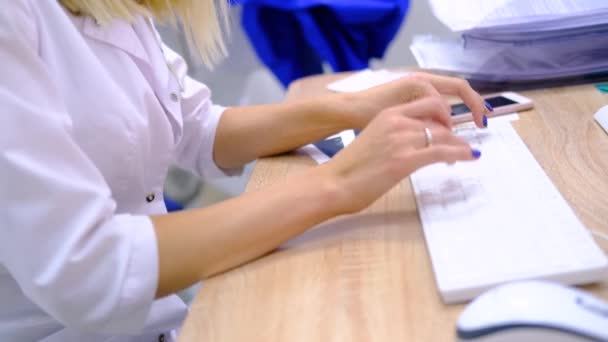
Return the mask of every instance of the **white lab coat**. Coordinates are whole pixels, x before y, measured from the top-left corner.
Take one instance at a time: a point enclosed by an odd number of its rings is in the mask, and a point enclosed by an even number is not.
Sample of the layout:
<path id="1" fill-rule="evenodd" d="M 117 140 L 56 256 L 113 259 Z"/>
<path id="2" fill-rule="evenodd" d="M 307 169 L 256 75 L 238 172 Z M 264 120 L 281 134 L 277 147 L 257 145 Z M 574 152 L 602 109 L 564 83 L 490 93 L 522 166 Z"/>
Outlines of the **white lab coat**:
<path id="1" fill-rule="evenodd" d="M 212 105 L 208 88 L 186 76 L 186 65 L 179 56 L 160 44 L 156 33 L 148 20 L 140 17 L 133 24 L 117 21 L 108 27 L 100 27 L 90 17 L 75 17 L 64 10 L 56 0 L 3 0 L 0 16 L 0 341 L 143 341 L 172 340 L 187 311 L 187 306 L 175 295 L 154 301 L 158 278 L 158 257 L 156 237 L 148 215 L 165 213 L 162 191 L 169 164 L 176 163 L 205 176 L 224 175 L 211 158 L 216 128 L 223 108 Z M 174 72 L 170 72 L 167 63 L 173 66 Z"/>

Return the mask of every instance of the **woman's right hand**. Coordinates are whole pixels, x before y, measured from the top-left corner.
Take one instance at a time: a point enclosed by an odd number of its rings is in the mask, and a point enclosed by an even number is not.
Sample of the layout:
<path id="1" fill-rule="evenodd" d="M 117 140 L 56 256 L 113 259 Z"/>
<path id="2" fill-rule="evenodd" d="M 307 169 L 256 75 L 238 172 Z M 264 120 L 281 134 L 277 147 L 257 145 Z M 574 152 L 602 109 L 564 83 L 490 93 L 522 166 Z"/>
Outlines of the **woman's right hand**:
<path id="1" fill-rule="evenodd" d="M 441 123 L 449 122 L 450 108 L 446 101 L 437 96 L 424 98 L 416 101 L 386 109 L 379 113 L 350 145 L 339 153 L 329 162 L 323 166 L 336 179 L 338 192 L 337 200 L 340 212 L 351 213 L 364 209 L 401 180 L 423 166 L 437 162 L 471 161 L 479 158 L 480 152 L 471 148 L 463 139 L 453 134 L 449 126 Z M 432 134 L 432 144 L 428 147 L 425 128 L 429 128 Z"/>

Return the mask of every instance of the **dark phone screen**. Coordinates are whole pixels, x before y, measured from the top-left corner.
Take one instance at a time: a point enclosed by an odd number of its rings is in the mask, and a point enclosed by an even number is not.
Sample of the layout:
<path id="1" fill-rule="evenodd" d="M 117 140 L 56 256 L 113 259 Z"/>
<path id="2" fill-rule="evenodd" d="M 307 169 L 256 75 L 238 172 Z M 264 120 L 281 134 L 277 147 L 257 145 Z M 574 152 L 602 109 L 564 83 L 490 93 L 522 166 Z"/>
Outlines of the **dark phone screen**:
<path id="1" fill-rule="evenodd" d="M 516 104 L 517 102 L 501 96 L 492 97 L 484 99 L 494 108 L 507 105 Z M 467 113 L 471 111 L 464 103 L 460 103 L 451 106 L 452 110 L 452 115 L 457 115 Z"/>

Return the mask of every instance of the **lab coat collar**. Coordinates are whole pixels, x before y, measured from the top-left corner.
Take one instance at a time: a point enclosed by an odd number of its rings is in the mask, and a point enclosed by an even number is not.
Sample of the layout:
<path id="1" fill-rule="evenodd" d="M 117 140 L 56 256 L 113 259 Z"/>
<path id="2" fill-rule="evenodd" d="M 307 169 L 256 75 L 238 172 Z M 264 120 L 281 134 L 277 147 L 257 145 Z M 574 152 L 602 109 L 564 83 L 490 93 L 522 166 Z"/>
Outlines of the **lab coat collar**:
<path id="1" fill-rule="evenodd" d="M 155 93 L 174 122 L 174 127 L 178 133 L 175 138 L 179 140 L 181 133 L 181 125 L 182 121 L 179 109 L 179 105 L 173 104 L 166 93 L 166 89 L 174 89 L 179 92 L 177 80 L 172 81 L 165 57 L 160 44 L 160 38 L 149 18 L 141 17 L 136 17 L 133 24 L 127 22 L 122 20 L 118 20 L 107 26 L 101 26 L 91 17 L 85 17 L 82 25 L 82 30 L 83 34 L 90 38 L 104 43 L 124 51 L 134 58 L 135 62 L 143 69 L 147 69 L 143 74 L 154 89 Z M 138 35 L 138 31 L 145 31 L 149 30 L 153 33 L 147 36 L 155 38 L 141 41 Z M 145 38 L 145 35 L 141 34 L 139 35 Z"/>
<path id="2" fill-rule="evenodd" d="M 144 74 L 157 93 L 162 89 L 170 85 L 170 73 L 166 64 L 164 56 L 160 46 L 160 37 L 154 28 L 152 21 L 148 18 L 140 17 L 136 17 L 134 23 L 132 24 L 123 20 L 117 20 L 110 25 L 106 26 L 102 26 L 97 23 L 94 18 L 88 16 L 83 19 L 82 33 L 86 36 L 124 51 L 136 59 L 136 62 L 148 70 Z M 157 38 L 152 41 L 147 41 L 149 51 L 146 48 L 138 37 L 136 30 L 149 30 L 153 31 L 152 37 Z M 148 52 L 155 53 L 158 51 L 158 55 L 154 59 Z M 157 63 L 160 60 L 162 64 Z"/>
<path id="3" fill-rule="evenodd" d="M 88 37 L 113 46 L 126 52 L 144 62 L 149 64 L 144 48 L 129 23 L 125 21 L 119 20 L 107 26 L 102 26 L 96 22 L 94 18 L 88 16 L 84 18 L 83 33 Z"/>

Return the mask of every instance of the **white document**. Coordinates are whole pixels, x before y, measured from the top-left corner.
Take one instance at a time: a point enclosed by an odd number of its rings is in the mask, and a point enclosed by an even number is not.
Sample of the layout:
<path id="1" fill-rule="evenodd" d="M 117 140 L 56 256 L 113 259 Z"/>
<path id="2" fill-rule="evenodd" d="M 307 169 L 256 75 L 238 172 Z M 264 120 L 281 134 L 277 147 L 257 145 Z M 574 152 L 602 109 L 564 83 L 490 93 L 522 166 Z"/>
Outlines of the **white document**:
<path id="1" fill-rule="evenodd" d="M 594 116 L 594 117 L 598 124 L 602 127 L 604 131 L 608 134 L 608 106 L 604 106 L 598 110 Z"/>
<path id="2" fill-rule="evenodd" d="M 511 26 L 516 27 L 521 24 L 528 25 L 542 22 L 546 23 L 551 22 L 562 27 L 570 27 L 579 25 L 583 23 L 587 25 L 602 23 L 607 23 L 603 20 L 608 10 L 608 1 L 604 0 L 469 0 L 429 0 L 433 12 L 438 19 L 453 31 L 464 31 L 478 28 L 496 26 Z"/>
<path id="3" fill-rule="evenodd" d="M 365 69 L 350 76 L 327 85 L 328 89 L 335 92 L 356 92 L 371 88 L 375 86 L 389 82 L 407 75 L 407 72 L 397 72 L 385 70 L 383 69 L 374 71 L 369 69 Z"/>
<path id="4" fill-rule="evenodd" d="M 473 298 L 485 290 L 505 282 L 524 279 L 545 279 L 567 284 L 582 284 L 606 279 L 608 264 L 606 257 L 511 125 L 505 123 L 489 125 L 488 130 L 462 126 L 456 133 L 482 152 L 480 160 L 449 165 L 438 163 L 419 169 L 410 177 L 439 292 L 446 303 L 459 302 Z"/>

